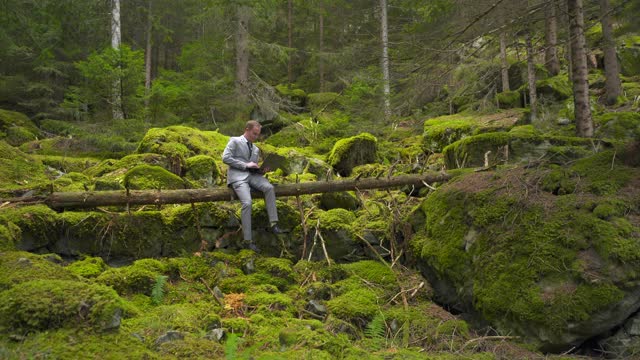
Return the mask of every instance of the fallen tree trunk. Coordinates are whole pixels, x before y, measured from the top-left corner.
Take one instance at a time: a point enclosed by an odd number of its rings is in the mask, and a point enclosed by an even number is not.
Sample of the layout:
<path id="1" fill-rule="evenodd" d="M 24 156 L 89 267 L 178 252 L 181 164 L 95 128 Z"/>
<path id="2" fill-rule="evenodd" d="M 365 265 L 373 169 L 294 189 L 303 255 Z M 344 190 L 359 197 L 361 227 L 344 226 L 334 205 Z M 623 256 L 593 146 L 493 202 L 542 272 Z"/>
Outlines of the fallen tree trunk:
<path id="1" fill-rule="evenodd" d="M 44 203 L 53 209 L 72 208 L 89 208 L 99 206 L 130 205 L 154 205 L 205 202 L 222 201 L 229 201 L 237 198 L 232 190 L 226 187 L 217 187 L 205 189 L 153 190 L 62 192 L 54 192 L 46 196 L 40 196 L 6 199 L 0 199 L 3 204 L 27 204 Z M 410 185 L 421 187 L 428 183 L 448 181 L 452 175 L 445 173 L 430 173 L 418 175 L 406 175 L 393 177 L 370 178 L 284 184 L 275 185 L 275 192 L 277 197 L 294 196 L 306 194 L 372 189 L 391 188 Z M 262 193 L 253 193 L 253 197 L 262 197 Z"/>

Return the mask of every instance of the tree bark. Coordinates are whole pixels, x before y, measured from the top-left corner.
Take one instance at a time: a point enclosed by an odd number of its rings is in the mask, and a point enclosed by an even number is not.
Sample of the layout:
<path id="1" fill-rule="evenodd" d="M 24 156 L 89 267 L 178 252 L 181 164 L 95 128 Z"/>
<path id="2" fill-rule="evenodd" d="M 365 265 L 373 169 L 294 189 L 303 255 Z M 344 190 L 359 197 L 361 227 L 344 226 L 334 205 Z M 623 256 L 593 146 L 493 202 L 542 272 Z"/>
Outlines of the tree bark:
<path id="1" fill-rule="evenodd" d="M 381 29 L 382 51 L 381 61 L 383 80 L 383 106 L 384 122 L 389 124 L 391 117 L 390 90 L 389 56 L 388 51 L 388 29 L 387 8 L 387 4 L 386 0 L 380 0 L 381 14 Z"/>
<path id="2" fill-rule="evenodd" d="M 120 0 L 112 0 L 111 34 L 112 36 L 111 41 L 112 48 L 119 52 L 121 45 L 121 31 L 120 8 Z M 120 66 L 118 63 L 117 70 L 118 68 L 118 73 L 114 81 L 112 88 L 112 114 L 113 118 L 119 120 L 124 118 L 124 113 L 122 103 L 122 80 L 120 77 Z"/>
<path id="3" fill-rule="evenodd" d="M 325 85 L 324 62 L 324 15 L 323 17 L 324 10 L 324 6 L 322 1 L 320 1 L 319 28 L 319 45 L 318 56 L 319 78 L 319 92 L 325 92 Z"/>
<path id="4" fill-rule="evenodd" d="M 506 45 L 506 34 L 504 30 L 500 34 L 500 55 L 501 67 L 502 89 L 503 92 L 510 91 L 509 77 L 508 70 L 509 67 L 507 58 Z"/>
<path id="5" fill-rule="evenodd" d="M 527 69 L 528 87 L 529 93 L 530 115 L 530 119 L 533 123 L 537 118 L 537 104 L 536 81 L 535 66 L 533 54 L 533 48 L 531 38 L 531 30 L 527 30 L 527 32 L 525 36 L 527 57 Z"/>
<path id="6" fill-rule="evenodd" d="M 249 48 L 249 25 L 251 14 L 251 7 L 244 5 L 239 5 L 237 9 L 237 14 L 236 43 L 236 93 L 245 100 L 248 96 L 249 92 L 249 59 L 250 55 Z"/>
<path id="7" fill-rule="evenodd" d="M 602 15 L 601 19 L 603 38 L 604 64 L 605 80 L 605 93 L 606 97 L 605 102 L 608 105 L 612 105 L 616 103 L 618 98 L 622 92 L 621 83 L 619 73 L 619 66 L 616 54 L 616 48 L 613 36 L 612 26 L 610 16 L 609 17 L 610 7 L 609 0 L 600 0 L 600 7 Z"/>
<path id="8" fill-rule="evenodd" d="M 289 87 L 293 82 L 293 50 L 292 52 L 293 46 L 293 0 L 288 0 L 288 43 L 289 53 L 287 70 Z"/>
<path id="9" fill-rule="evenodd" d="M 546 44 L 545 51 L 545 66 L 550 75 L 552 76 L 559 75 L 560 67 L 557 51 L 557 28 L 556 5 L 556 0 L 551 0 L 549 4 L 545 8 L 545 40 Z"/>
<path id="10" fill-rule="evenodd" d="M 152 0 L 148 0 L 147 17 L 147 29 L 146 38 L 145 61 L 145 98 L 144 102 L 146 111 L 148 112 L 150 92 L 151 88 L 152 78 L 151 80 L 152 72 L 152 7 Z"/>
<path id="11" fill-rule="evenodd" d="M 99 206 L 126 205 L 152 205 L 224 201 L 237 199 L 233 190 L 226 187 L 207 189 L 155 190 L 107 191 L 83 192 L 54 192 L 47 196 L 38 196 L 7 199 L 0 199 L 0 203 L 15 204 L 27 204 L 44 203 L 54 209 L 71 208 L 87 208 Z M 433 173 L 389 177 L 354 179 L 275 185 L 275 195 L 281 197 L 308 194 L 383 188 L 390 188 L 413 185 L 421 188 L 425 183 L 444 182 L 450 179 L 453 175 L 446 173 Z M 255 197 L 263 197 L 261 192 L 251 194 Z"/>
<path id="12" fill-rule="evenodd" d="M 593 137 L 593 122 L 590 107 L 587 60 L 585 51 L 586 45 L 584 30 L 584 20 L 582 0 L 567 0 L 568 11 L 570 27 L 570 35 L 573 82 L 574 104 L 576 127 L 576 135 L 582 137 Z"/>

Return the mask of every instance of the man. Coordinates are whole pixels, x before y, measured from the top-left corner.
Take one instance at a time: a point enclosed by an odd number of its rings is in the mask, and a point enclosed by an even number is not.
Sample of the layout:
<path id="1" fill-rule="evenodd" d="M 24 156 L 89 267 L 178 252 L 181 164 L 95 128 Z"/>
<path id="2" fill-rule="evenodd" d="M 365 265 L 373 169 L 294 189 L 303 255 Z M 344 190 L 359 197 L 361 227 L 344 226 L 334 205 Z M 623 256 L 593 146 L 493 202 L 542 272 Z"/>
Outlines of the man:
<path id="1" fill-rule="evenodd" d="M 270 223 L 271 232 L 278 234 L 284 233 L 277 225 L 278 219 L 275 194 L 273 186 L 262 174 L 269 169 L 263 170 L 257 164 L 260 153 L 259 149 L 253 144 L 259 137 L 261 130 L 261 126 L 257 121 L 251 120 L 246 123 L 244 134 L 237 137 L 231 137 L 222 155 L 223 162 L 229 166 L 227 176 L 227 185 L 232 187 L 242 204 L 241 213 L 241 220 L 244 239 L 249 244 L 249 248 L 255 251 L 259 251 L 252 239 L 252 206 L 251 189 L 256 189 L 264 192 L 266 207 Z"/>

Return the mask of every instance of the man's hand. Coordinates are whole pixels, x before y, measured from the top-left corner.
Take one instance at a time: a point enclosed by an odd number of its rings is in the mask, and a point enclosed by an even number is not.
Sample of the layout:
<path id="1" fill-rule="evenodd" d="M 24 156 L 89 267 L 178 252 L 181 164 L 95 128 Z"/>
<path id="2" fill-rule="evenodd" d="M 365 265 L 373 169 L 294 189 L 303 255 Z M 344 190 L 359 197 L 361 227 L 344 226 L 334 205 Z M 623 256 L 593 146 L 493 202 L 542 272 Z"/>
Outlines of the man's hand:
<path id="1" fill-rule="evenodd" d="M 258 164 L 254 162 L 248 162 L 250 163 L 246 163 L 246 167 L 249 168 L 259 168 Z"/>

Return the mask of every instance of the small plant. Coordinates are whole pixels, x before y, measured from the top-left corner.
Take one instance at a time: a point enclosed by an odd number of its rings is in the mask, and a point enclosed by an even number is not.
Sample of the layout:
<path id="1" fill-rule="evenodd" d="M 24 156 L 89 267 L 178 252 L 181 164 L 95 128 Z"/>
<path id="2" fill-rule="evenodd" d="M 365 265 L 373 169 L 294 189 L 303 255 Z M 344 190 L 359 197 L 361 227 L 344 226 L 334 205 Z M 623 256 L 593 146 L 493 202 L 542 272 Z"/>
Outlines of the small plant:
<path id="1" fill-rule="evenodd" d="M 159 305 L 162 301 L 165 293 L 164 291 L 164 287 L 166 283 L 167 277 L 168 276 L 160 275 L 156 277 L 154 286 L 153 287 L 151 294 L 151 299 L 153 304 L 155 305 Z"/>
<path id="2" fill-rule="evenodd" d="M 239 336 L 236 334 L 232 333 L 230 334 L 229 334 L 226 342 L 224 348 L 225 354 L 225 358 L 228 360 L 233 360 L 237 358 L 237 350 L 239 343 Z"/>

